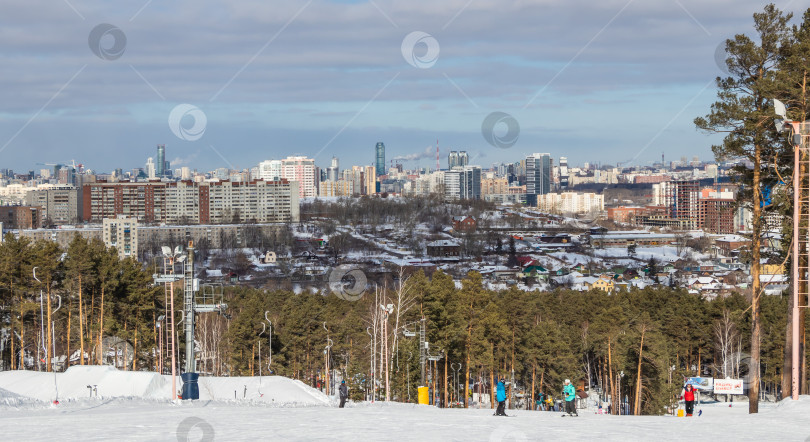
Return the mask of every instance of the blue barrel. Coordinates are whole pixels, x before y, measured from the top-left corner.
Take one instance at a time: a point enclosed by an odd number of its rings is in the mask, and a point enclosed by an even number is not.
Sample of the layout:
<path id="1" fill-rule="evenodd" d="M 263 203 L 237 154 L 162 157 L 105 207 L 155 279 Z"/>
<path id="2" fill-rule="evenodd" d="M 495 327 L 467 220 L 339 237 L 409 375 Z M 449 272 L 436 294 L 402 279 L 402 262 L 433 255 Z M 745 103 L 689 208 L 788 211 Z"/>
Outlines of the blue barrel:
<path id="1" fill-rule="evenodd" d="M 182 391 L 182 399 L 186 400 L 190 399 L 195 400 L 199 399 L 199 388 L 198 381 L 199 373 L 188 372 L 181 374 L 181 378 L 183 382 Z"/>

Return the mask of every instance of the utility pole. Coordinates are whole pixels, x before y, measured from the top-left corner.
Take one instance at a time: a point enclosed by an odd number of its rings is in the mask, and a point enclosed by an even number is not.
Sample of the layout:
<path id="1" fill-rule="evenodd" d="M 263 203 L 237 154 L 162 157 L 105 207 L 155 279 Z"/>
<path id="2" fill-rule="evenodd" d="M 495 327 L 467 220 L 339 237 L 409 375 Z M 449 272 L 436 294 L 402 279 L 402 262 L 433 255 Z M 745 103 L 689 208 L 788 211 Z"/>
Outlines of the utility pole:
<path id="1" fill-rule="evenodd" d="M 420 386 L 425 386 L 425 373 L 426 351 L 426 347 L 427 343 L 426 338 L 426 318 L 423 316 L 420 321 L 420 340 L 419 344 L 420 356 L 420 365 L 421 369 Z"/>

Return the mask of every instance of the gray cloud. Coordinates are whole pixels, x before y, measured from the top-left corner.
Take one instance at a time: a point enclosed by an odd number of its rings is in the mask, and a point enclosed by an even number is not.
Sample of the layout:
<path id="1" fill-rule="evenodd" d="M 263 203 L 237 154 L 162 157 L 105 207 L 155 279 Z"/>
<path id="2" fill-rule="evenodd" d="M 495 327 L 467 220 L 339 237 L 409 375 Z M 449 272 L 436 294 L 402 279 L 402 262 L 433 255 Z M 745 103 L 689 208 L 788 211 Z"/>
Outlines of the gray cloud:
<path id="1" fill-rule="evenodd" d="M 210 129 L 205 137 L 220 133 L 223 140 L 243 138 L 234 131 L 255 134 L 285 133 L 292 138 L 277 139 L 280 148 L 312 137 L 286 132 L 294 115 L 294 126 L 325 132 L 325 141 L 311 141 L 313 153 L 378 93 L 377 99 L 352 123 L 352 129 L 370 129 L 369 139 L 425 128 L 424 140 L 434 138 L 431 126 L 446 121 L 448 134 L 467 126 L 476 135 L 475 121 L 493 109 L 519 109 L 551 81 L 520 122 L 527 135 L 535 124 L 550 125 L 546 112 L 574 107 L 580 115 L 603 111 L 605 105 L 628 103 L 673 113 L 710 79 L 721 73 L 714 62 L 714 50 L 723 37 L 751 30 L 751 14 L 763 6 L 756 1 L 681 1 L 689 15 L 675 2 L 632 2 L 607 28 L 602 28 L 627 4 L 625 0 L 598 2 L 463 0 L 401 2 L 375 1 L 395 25 L 370 3 L 340 3 L 316 0 L 278 33 L 307 2 L 303 1 L 245 1 L 226 3 L 207 0 L 149 4 L 133 19 L 143 4 L 115 4 L 99 1 L 71 1 L 84 20 L 65 3 L 48 0 L 9 0 L 0 9 L 0 115 L 1 146 L 83 66 L 87 67 L 54 99 L 32 125 L 8 147 L 48 149 L 53 138 L 43 132 L 51 123 L 80 124 L 86 133 L 111 132 L 95 139 L 75 138 L 74 156 L 89 156 L 91 149 L 127 142 L 124 134 L 130 132 L 147 147 L 167 139 L 166 114 L 177 103 L 193 103 L 208 113 Z M 400 55 L 401 38 L 415 29 L 432 34 L 442 46 L 438 62 L 432 69 L 413 69 Z M 127 48 L 122 58 L 111 62 L 95 57 L 87 46 L 87 35 L 97 23 L 113 23 L 127 34 Z M 659 90 L 688 89 L 685 96 L 671 96 L 666 107 L 650 101 Z M 629 126 L 601 135 L 612 144 L 625 145 Z M 2 151 L 0 158 L 24 168 L 31 162 Z M 119 156 L 104 160 L 93 158 L 101 169 L 118 165 Z M 342 136 L 335 141 L 335 149 L 347 148 L 350 141 Z M 253 140 L 257 155 L 268 142 L 267 138 Z M 681 127 L 691 126 L 691 112 Z M 203 152 L 198 161 L 210 161 Z M 693 142 L 678 134 L 680 142 Z M 382 87 L 398 74 L 383 92 Z"/>

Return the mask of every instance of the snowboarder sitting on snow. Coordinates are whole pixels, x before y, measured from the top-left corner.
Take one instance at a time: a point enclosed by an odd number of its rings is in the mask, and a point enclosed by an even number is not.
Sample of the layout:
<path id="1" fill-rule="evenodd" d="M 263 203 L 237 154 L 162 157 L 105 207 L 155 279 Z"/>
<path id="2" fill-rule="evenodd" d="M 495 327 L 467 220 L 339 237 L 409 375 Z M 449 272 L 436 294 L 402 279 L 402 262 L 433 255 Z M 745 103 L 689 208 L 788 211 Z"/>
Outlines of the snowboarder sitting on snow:
<path id="1" fill-rule="evenodd" d="M 576 392 L 574 387 L 571 383 L 569 379 L 566 379 L 563 391 L 565 402 L 565 411 L 570 415 L 578 415 L 576 408 L 575 402 L 576 396 Z"/>
<path id="2" fill-rule="evenodd" d="M 495 415 L 498 416 L 507 416 L 505 413 L 505 401 L 506 397 L 505 386 L 505 379 L 500 379 L 496 387 L 496 399 L 498 402 L 498 406 Z"/>
<path id="3" fill-rule="evenodd" d="M 339 406 L 340 408 L 344 408 L 345 403 L 348 397 L 348 389 L 346 385 L 345 380 L 342 380 L 339 389 L 340 404 Z"/>
<path id="4" fill-rule="evenodd" d="M 692 384 L 687 384 L 684 391 L 683 395 L 681 397 L 685 402 L 685 408 L 686 416 L 689 417 L 693 414 L 695 398 L 694 391 Z"/>

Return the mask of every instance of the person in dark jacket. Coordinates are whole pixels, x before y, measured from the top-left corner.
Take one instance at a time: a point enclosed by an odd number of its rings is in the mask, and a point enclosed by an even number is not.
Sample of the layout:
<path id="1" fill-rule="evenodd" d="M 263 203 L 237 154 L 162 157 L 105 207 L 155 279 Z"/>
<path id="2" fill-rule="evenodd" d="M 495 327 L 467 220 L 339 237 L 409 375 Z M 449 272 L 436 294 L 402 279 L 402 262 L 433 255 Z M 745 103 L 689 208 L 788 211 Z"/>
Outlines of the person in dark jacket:
<path id="1" fill-rule="evenodd" d="M 339 406 L 340 408 L 344 408 L 345 403 L 348 398 L 348 389 L 346 385 L 345 380 L 342 380 L 339 389 L 340 404 Z"/>
<path id="2" fill-rule="evenodd" d="M 496 387 L 496 399 L 498 402 L 498 406 L 495 415 L 498 416 L 507 416 L 505 413 L 505 402 L 506 398 L 505 385 L 505 379 L 500 379 Z"/>
<path id="3" fill-rule="evenodd" d="M 694 406 L 695 400 L 695 394 L 692 384 L 687 384 L 685 388 L 684 392 L 681 398 L 685 401 L 685 408 L 686 416 L 689 417 L 693 415 Z"/>

